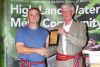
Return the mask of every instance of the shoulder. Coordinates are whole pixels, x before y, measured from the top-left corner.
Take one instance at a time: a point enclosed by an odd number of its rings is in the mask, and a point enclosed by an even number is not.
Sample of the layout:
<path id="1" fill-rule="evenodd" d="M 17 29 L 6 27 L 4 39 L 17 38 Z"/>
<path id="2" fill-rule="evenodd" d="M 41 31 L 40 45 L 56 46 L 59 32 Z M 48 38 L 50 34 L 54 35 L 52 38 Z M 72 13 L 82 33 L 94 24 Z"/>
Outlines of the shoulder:
<path id="1" fill-rule="evenodd" d="M 77 21 L 73 21 L 75 22 L 73 23 L 79 27 L 86 27 L 86 25 L 87 24 L 83 23 Z"/>
<path id="2" fill-rule="evenodd" d="M 26 31 L 27 27 L 25 26 L 26 27 L 21 27 L 17 28 L 17 32 L 21 32 L 22 33 Z"/>
<path id="3" fill-rule="evenodd" d="M 40 30 L 43 32 L 48 32 L 48 30 L 42 27 L 40 27 Z"/>

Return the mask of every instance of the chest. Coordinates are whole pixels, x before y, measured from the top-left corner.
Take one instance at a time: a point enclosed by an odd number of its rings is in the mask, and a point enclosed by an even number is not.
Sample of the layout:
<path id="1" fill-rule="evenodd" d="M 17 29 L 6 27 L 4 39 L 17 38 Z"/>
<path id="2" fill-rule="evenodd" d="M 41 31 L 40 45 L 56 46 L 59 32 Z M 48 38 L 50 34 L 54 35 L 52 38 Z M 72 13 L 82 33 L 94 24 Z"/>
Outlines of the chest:
<path id="1" fill-rule="evenodd" d="M 42 33 L 44 32 L 38 31 L 33 32 L 35 31 L 28 32 L 30 31 L 27 31 L 25 37 L 25 45 L 29 47 L 38 47 L 36 48 L 41 47 L 43 47 L 45 44 L 46 36 Z"/>

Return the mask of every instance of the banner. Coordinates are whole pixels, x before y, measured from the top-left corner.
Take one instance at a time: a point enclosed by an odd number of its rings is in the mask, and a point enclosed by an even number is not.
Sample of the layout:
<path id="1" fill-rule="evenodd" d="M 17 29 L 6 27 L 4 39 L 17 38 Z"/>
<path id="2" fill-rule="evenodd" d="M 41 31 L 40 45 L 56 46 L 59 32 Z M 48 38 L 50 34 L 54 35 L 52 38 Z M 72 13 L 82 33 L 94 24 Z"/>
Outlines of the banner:
<path id="1" fill-rule="evenodd" d="M 4 30 L 3 25 L 4 27 L 4 22 L 3 24 L 4 20 L 4 15 L 3 17 L 4 13 L 4 7 L 3 9 L 4 4 L 4 1 L 2 0 L 0 0 L 0 67 L 3 67 L 4 65 L 3 60 L 4 62 L 4 45 L 3 41 L 5 36 L 4 36 L 3 32 Z"/>
<path id="2" fill-rule="evenodd" d="M 91 39 L 95 40 L 98 43 L 96 44 L 100 44 L 100 0 L 78 0 L 74 1 L 68 0 L 55 1 L 43 0 L 42 1 L 36 0 L 5 0 L 4 3 L 4 22 L 3 20 L 1 24 L 0 22 L 0 24 L 2 28 L 0 28 L 0 29 L 4 30 L 2 31 L 4 36 L 5 37 L 0 36 L 0 39 L 2 39 L 3 37 L 4 43 L 5 48 L 4 46 L 5 53 L 4 56 L 5 57 L 4 61 L 4 65 L 6 65 L 3 67 L 18 67 L 18 54 L 16 53 L 15 44 L 15 36 L 17 27 L 19 27 L 27 25 L 27 15 L 28 9 L 32 8 L 33 7 L 39 8 L 41 12 L 42 17 L 41 20 L 41 26 L 49 30 L 53 30 L 51 29 L 56 26 L 60 23 L 62 23 L 63 19 L 62 21 L 61 11 L 60 13 L 61 8 L 60 8 L 63 3 L 67 3 L 70 2 L 74 3 L 74 4 L 76 7 L 76 14 L 74 18 L 76 20 L 80 22 L 81 23 L 86 23 L 88 27 L 88 38 Z M 3 43 L 0 44 L 0 45 L 1 46 Z M 54 66 L 49 66 L 51 67 L 55 66 L 53 65 Z M 2 34 L 1 32 L 0 35 Z M 2 24 L 3 22 L 3 26 Z M 50 61 L 52 61 L 51 59 Z"/>

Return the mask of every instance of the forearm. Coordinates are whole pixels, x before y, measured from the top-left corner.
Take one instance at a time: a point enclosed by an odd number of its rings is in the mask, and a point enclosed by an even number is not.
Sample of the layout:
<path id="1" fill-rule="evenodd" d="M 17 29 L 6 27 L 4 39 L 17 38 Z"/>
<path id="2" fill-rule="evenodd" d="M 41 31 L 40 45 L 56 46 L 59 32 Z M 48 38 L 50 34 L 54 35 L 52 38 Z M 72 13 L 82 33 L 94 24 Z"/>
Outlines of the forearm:
<path id="1" fill-rule="evenodd" d="M 27 54 L 36 53 L 37 49 L 35 48 L 31 48 L 27 47 L 24 45 L 19 45 L 21 46 L 17 46 L 16 45 L 17 53 L 22 54 Z"/>

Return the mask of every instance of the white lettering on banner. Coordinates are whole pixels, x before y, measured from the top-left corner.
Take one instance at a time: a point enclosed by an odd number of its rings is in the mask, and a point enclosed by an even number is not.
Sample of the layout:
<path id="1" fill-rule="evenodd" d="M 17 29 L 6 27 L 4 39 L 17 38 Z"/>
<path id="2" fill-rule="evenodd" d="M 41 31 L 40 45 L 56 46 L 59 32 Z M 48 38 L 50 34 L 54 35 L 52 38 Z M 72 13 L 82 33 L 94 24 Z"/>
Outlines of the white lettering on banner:
<path id="1" fill-rule="evenodd" d="M 26 6 L 28 7 L 24 7 L 20 4 L 11 4 L 10 6 L 10 10 L 11 14 L 15 14 L 13 15 L 12 16 L 10 19 L 11 23 L 10 21 L 11 27 L 15 27 L 20 26 L 18 27 L 22 26 L 25 26 L 27 24 L 27 20 L 25 20 L 27 16 L 28 9 L 29 9 L 33 6 L 31 5 Z M 76 14 L 99 14 L 100 9 L 99 5 L 98 7 L 90 7 L 90 8 L 87 6 L 86 6 L 83 8 L 81 8 L 78 4 L 76 7 Z M 37 7 L 40 9 L 41 13 L 41 15 L 45 16 L 48 15 L 46 16 L 55 15 L 60 15 L 61 14 L 60 10 L 62 9 L 60 8 L 50 7 L 44 8 L 43 12 L 42 10 L 42 6 L 40 5 Z M 62 23 L 62 21 L 56 21 L 52 20 L 51 22 L 51 19 L 47 18 L 45 18 L 41 21 L 44 23 L 42 23 L 44 27 L 50 28 L 48 27 L 54 27 L 60 23 Z M 98 29 L 100 29 L 100 22 L 97 20 L 93 18 L 91 18 L 87 21 L 88 20 L 84 21 L 80 21 L 83 23 L 87 23 L 88 27 L 92 27 Z M 21 16 L 25 18 L 23 19 L 20 17 L 13 16 L 16 15 L 23 15 Z"/>
<path id="2" fill-rule="evenodd" d="M 76 10 L 76 14 L 96 14 L 94 13 L 98 14 L 100 9 L 100 7 L 90 7 L 90 8 L 86 6 L 84 7 L 86 8 L 80 8 L 79 5 L 77 5 Z"/>
<path id="3" fill-rule="evenodd" d="M 27 7 L 22 8 L 22 5 L 18 5 L 18 3 L 15 7 L 12 3 L 10 6 L 11 8 L 10 12 L 11 10 L 11 14 L 15 13 L 16 14 L 22 14 L 23 17 L 27 17 L 27 15 L 28 9 L 32 8 L 31 7 L 31 5 L 28 6 L 30 7 L 26 8 Z"/>
<path id="4" fill-rule="evenodd" d="M 80 21 L 81 23 L 85 23 L 89 26 L 87 27 L 92 27 L 98 29 L 100 29 L 100 22 L 95 19 L 90 18 L 89 21 Z"/>
<path id="5" fill-rule="evenodd" d="M 51 28 L 56 26 L 60 24 L 61 23 L 63 22 L 61 21 L 50 21 L 50 19 L 44 19 L 43 22 L 43 26 L 47 28 L 51 27 Z"/>
<path id="6" fill-rule="evenodd" d="M 23 17 L 27 17 L 28 8 L 29 9 L 33 6 L 30 5 L 26 8 L 25 6 L 23 9 L 21 4 L 18 5 L 18 4 L 14 6 L 13 4 L 10 5 L 11 9 L 11 13 L 12 15 L 15 11 L 15 14 L 22 14 Z M 59 14 L 57 15 L 61 14 L 60 10 L 62 10 L 60 8 L 56 9 L 58 8 L 46 8 L 44 12 L 41 12 L 42 15 L 52 15 L 52 14 L 54 15 Z M 40 12 L 42 10 L 42 6 L 39 6 Z"/>
<path id="7" fill-rule="evenodd" d="M 27 25 L 27 20 L 26 22 L 24 18 L 22 22 L 21 19 L 22 18 L 17 18 L 16 22 L 14 18 L 11 18 L 11 27 L 19 27 Z"/>
<path id="8" fill-rule="evenodd" d="M 16 4 L 15 6 L 12 4 L 10 5 L 11 9 L 11 14 L 13 14 L 15 10 L 15 14 L 23 14 L 23 18 L 25 16 L 26 18 L 28 10 L 29 9 L 33 6 L 31 5 L 30 4 L 27 8 L 25 7 L 23 8 L 21 4 Z M 94 13 L 98 14 L 100 9 L 100 7 L 90 7 L 90 8 L 87 6 L 84 7 L 86 8 L 80 8 L 78 4 L 76 7 L 76 14 L 96 14 Z M 57 15 L 55 14 L 60 15 L 61 14 L 60 10 L 62 9 L 60 8 L 56 8 L 50 7 L 52 8 L 46 8 L 43 10 L 45 11 L 40 13 L 43 15 Z M 41 10 L 40 11 L 42 10 L 42 6 L 37 7 Z"/>
<path id="9" fill-rule="evenodd" d="M 60 24 L 61 23 L 63 22 L 61 21 L 51 21 L 51 20 L 47 18 L 42 20 L 43 27 L 47 28 L 54 27 Z M 21 18 L 17 18 L 16 20 L 13 18 L 11 18 L 11 27 L 15 27 L 26 26 L 27 24 L 27 20 L 26 22 L 24 18 L 23 21 Z M 89 26 L 87 27 L 92 27 L 98 29 L 100 29 L 100 22 L 95 19 L 90 18 L 87 22 L 87 20 L 85 21 L 80 21 L 81 23 L 85 23 Z"/>
<path id="10" fill-rule="evenodd" d="M 48 8 L 44 9 L 46 11 L 40 13 L 42 14 L 40 15 L 56 15 L 56 14 L 60 15 L 61 14 L 60 10 L 62 9 L 60 8 L 56 9 L 58 8 Z M 42 10 L 42 6 L 39 6 L 40 11 Z"/>

